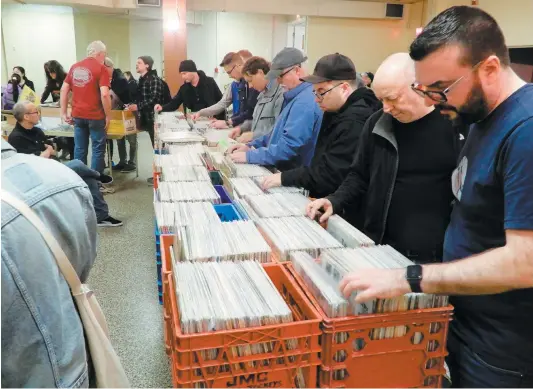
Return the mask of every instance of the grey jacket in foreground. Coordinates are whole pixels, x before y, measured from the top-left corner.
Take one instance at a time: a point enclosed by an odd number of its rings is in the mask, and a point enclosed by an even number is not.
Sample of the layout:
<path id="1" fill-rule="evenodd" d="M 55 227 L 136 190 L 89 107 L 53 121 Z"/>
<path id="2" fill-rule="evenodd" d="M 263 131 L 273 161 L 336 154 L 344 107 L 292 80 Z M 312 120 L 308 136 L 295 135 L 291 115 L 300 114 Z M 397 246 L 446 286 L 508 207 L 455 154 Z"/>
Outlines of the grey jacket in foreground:
<path id="1" fill-rule="evenodd" d="M 252 123 L 248 121 L 241 125 L 242 132 L 253 131 L 253 139 L 255 139 L 265 135 L 271 132 L 274 126 L 275 122 L 281 111 L 284 99 L 284 89 L 278 84 L 276 80 L 271 80 L 264 91 L 259 94 L 256 106 L 254 110 Z"/>
<path id="2" fill-rule="evenodd" d="M 15 209 L 3 202 L 1 206 L 2 233 L 1 258 L 1 355 L 2 387 L 17 387 L 80 388 L 89 387 L 88 364 L 83 327 L 68 285 L 58 268 L 54 256 L 36 228 Z M 57 240 L 72 264 L 82 282 L 86 280 L 96 257 L 96 218 L 91 195 L 86 185 L 75 172 L 58 162 L 31 155 L 19 154 L 6 142 L 2 139 L 2 189 L 14 195 L 29 205 Z"/>

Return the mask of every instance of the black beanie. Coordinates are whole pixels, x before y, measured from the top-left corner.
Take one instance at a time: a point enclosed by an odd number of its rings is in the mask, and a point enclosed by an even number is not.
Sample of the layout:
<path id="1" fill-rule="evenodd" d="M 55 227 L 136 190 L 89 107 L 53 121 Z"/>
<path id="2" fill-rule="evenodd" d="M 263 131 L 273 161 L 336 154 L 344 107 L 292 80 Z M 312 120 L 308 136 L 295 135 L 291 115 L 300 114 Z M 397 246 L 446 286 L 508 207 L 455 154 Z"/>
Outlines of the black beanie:
<path id="1" fill-rule="evenodd" d="M 179 70 L 180 74 L 182 72 L 197 72 L 197 68 L 195 63 L 191 60 L 185 60 L 180 63 Z"/>

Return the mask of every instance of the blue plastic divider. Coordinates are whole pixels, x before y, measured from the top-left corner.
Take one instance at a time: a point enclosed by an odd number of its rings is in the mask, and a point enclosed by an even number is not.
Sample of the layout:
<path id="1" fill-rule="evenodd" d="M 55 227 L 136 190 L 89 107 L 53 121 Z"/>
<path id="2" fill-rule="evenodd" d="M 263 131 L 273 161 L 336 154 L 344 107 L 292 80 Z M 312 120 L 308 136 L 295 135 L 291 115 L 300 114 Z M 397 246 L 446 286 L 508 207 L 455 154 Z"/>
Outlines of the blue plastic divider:
<path id="1" fill-rule="evenodd" d="M 238 220 L 242 220 L 242 219 L 233 204 L 215 204 L 214 207 L 217 214 L 222 222 L 229 222 Z"/>

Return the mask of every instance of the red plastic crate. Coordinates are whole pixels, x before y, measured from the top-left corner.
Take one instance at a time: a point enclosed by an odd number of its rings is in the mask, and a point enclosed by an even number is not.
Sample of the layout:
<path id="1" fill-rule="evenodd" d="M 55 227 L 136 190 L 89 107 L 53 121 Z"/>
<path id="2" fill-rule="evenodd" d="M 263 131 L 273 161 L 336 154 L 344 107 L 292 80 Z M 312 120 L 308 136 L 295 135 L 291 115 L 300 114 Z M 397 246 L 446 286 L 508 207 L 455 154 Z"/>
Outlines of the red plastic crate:
<path id="1" fill-rule="evenodd" d="M 286 267 L 322 317 L 321 356 L 321 365 L 319 375 L 319 386 L 331 388 L 407 387 L 440 387 L 443 375 L 445 374 L 444 359 L 447 354 L 446 343 L 448 329 L 453 313 L 452 307 L 417 310 L 403 312 L 354 316 L 339 318 L 328 318 L 314 297 L 307 289 L 301 277 L 294 270 L 291 263 Z M 381 332 L 389 331 L 382 339 L 377 335 Z"/>
<path id="2" fill-rule="evenodd" d="M 170 250 L 174 237 L 163 235 L 161 243 L 163 282 L 163 308 L 165 323 L 165 340 L 166 350 L 170 349 L 174 387 L 298 387 L 297 383 L 305 382 L 306 387 L 317 387 L 317 368 L 320 363 L 319 355 L 320 347 L 318 341 L 320 333 L 320 322 L 319 315 L 296 284 L 288 272 L 277 264 L 263 265 L 266 271 L 293 311 L 295 322 L 277 325 L 226 331 L 209 332 L 204 334 L 183 335 L 179 326 L 179 317 L 170 260 Z M 235 351 L 238 346 L 244 347 L 269 342 L 273 348 L 267 353 L 236 356 Z M 217 357 L 212 360 L 205 359 L 205 350 L 217 349 Z"/>

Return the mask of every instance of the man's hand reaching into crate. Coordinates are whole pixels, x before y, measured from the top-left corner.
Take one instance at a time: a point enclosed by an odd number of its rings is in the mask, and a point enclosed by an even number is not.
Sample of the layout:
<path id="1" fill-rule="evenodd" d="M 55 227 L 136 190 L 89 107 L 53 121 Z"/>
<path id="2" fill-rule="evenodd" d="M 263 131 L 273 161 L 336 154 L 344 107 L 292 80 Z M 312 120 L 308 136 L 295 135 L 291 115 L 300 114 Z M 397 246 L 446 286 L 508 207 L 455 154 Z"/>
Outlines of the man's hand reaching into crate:
<path id="1" fill-rule="evenodd" d="M 449 295 L 485 295 L 501 293 L 519 289 L 533 288 L 533 230 L 506 230 L 506 245 L 460 260 L 439 264 L 422 265 L 421 291 L 425 293 Z M 341 290 L 345 297 L 349 297 L 353 292 L 357 292 L 356 301 L 360 302 L 380 298 L 389 298 L 399 296 L 412 291 L 406 279 L 406 269 L 367 269 L 348 274 L 342 281 L 340 285 Z"/>
<path id="2" fill-rule="evenodd" d="M 357 292 L 355 300 L 358 303 L 369 301 L 378 298 L 383 299 L 396 297 L 411 292 L 409 284 L 405 278 L 405 269 L 365 269 L 355 272 L 353 272 L 345 276 L 340 285 L 340 290 L 347 299 L 351 296 L 353 292 Z"/>

